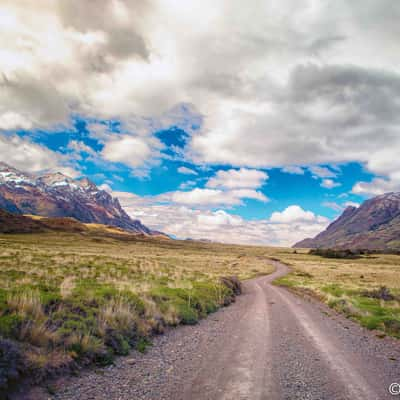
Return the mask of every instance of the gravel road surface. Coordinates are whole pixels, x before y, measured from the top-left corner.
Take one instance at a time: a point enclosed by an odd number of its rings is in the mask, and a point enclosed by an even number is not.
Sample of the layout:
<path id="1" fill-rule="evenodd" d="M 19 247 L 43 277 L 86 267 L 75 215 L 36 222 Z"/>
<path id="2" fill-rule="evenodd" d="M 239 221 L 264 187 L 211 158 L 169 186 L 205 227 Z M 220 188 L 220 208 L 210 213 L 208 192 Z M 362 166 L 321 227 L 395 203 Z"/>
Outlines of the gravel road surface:
<path id="1" fill-rule="evenodd" d="M 65 378 L 51 384 L 54 395 L 39 387 L 17 398 L 20 400 L 187 400 L 291 400 L 296 399 L 329 400 L 370 400 L 395 399 L 387 390 L 392 382 L 400 382 L 400 343 L 390 338 L 381 339 L 314 300 L 300 298 L 284 289 L 270 285 L 274 279 L 287 273 L 287 267 L 275 261 L 276 270 L 273 274 L 248 281 L 244 285 L 244 294 L 231 306 L 221 310 L 194 326 L 187 326 L 171 330 L 166 334 L 155 338 L 154 344 L 146 354 L 133 353 L 128 357 L 119 358 L 114 366 L 108 368 L 83 372 L 80 377 Z"/>

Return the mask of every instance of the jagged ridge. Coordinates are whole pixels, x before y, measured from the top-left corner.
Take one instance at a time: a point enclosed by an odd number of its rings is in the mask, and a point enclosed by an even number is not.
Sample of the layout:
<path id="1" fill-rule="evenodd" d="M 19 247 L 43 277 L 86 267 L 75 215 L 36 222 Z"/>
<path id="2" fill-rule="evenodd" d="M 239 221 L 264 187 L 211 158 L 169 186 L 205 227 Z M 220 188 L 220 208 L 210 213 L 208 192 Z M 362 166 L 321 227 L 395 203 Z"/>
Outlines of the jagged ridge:
<path id="1" fill-rule="evenodd" d="M 56 173 L 37 176 L 22 172 L 4 163 L 0 163 L 0 208 L 15 214 L 29 214 L 50 217 L 71 217 L 86 223 L 96 223 L 115 226 L 131 232 L 153 235 L 153 231 L 146 227 L 138 220 L 133 220 L 122 208 L 118 200 L 105 191 L 100 189 L 87 178 L 73 179 L 61 173 Z"/>

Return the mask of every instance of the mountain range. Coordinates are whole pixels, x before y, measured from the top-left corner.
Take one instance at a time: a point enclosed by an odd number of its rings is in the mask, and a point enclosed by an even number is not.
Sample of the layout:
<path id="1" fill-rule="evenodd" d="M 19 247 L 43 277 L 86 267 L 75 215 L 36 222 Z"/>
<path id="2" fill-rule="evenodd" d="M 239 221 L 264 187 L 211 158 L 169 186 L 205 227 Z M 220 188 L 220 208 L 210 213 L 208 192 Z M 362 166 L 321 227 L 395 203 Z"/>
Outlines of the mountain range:
<path id="1" fill-rule="evenodd" d="M 307 238 L 295 244 L 294 247 L 303 248 L 331 248 L 364 249 L 383 250 L 400 248 L 400 193 L 388 193 L 367 200 L 358 207 L 349 206 L 344 211 L 341 216 L 328 226 L 326 230 L 320 233 L 314 238 Z"/>
<path id="2" fill-rule="evenodd" d="M 61 173 L 54 173 L 38 176 L 20 171 L 0 161 L 0 208 L 14 214 L 26 214 L 50 217 L 71 217 L 84 223 L 94 223 L 118 227 L 130 232 L 148 235 L 159 235 L 160 233 L 150 229 L 137 220 L 132 219 L 122 208 L 117 198 L 113 198 L 108 192 L 100 189 L 87 178 L 73 179 Z"/>

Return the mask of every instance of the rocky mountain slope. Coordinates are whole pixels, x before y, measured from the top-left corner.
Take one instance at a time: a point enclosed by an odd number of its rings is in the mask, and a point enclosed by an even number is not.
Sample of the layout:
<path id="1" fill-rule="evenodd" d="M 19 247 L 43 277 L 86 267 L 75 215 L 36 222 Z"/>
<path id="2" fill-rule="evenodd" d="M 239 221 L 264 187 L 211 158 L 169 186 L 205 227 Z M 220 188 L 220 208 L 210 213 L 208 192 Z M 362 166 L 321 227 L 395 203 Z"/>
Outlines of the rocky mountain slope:
<path id="1" fill-rule="evenodd" d="M 4 163 L 0 163 L 0 208 L 15 214 L 29 214 L 50 217 L 71 217 L 85 223 L 96 223 L 115 226 L 131 232 L 152 235 L 154 232 L 145 226 L 138 220 L 133 220 L 122 208 L 118 200 L 105 191 L 100 189 L 87 178 L 79 179 L 72 179 L 60 173 L 49 174 L 41 176 L 35 176 L 20 171 Z"/>
<path id="2" fill-rule="evenodd" d="M 327 229 L 319 234 L 313 239 L 306 239 L 295 244 L 294 247 L 315 248 L 338 248 L 361 249 L 376 249 L 380 250 L 389 249 L 400 249 L 400 193 L 388 193 L 370 199 L 366 201 L 359 207 L 347 207 L 339 218 L 329 225 Z"/>

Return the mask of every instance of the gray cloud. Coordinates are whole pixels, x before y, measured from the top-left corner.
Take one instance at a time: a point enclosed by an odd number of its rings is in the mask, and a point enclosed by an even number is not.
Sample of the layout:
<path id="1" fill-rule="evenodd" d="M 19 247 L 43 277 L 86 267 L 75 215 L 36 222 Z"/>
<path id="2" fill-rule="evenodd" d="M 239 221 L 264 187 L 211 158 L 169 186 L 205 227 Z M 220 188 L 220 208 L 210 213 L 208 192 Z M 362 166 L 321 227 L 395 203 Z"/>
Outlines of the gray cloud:
<path id="1" fill-rule="evenodd" d="M 5 130 L 50 127 L 67 121 L 71 112 L 100 119 L 114 118 L 122 122 L 124 133 L 148 143 L 157 127 L 165 127 L 171 124 L 187 127 L 194 135 L 185 157 L 204 163 L 225 163 L 237 166 L 296 166 L 353 161 L 364 162 L 368 169 L 391 182 L 396 179 L 396 166 L 386 162 L 393 149 L 399 150 L 400 86 L 398 48 L 400 5 L 390 0 L 335 1 L 283 0 L 274 3 L 252 0 L 245 5 L 239 0 L 184 2 L 153 0 L 80 1 L 76 0 L 19 2 L 3 0 L 0 6 L 4 22 L 0 28 L 0 73 L 5 77 L 0 98 L 0 128 Z M 190 128 L 193 121 L 202 126 L 199 133 Z M 124 155 L 112 153 L 113 159 L 128 160 Z"/>
<path id="2" fill-rule="evenodd" d="M 309 45 L 309 49 L 310 53 L 318 56 L 321 52 L 339 44 L 343 41 L 346 40 L 346 37 L 342 35 L 336 35 L 332 36 L 326 36 L 313 40 L 311 44 Z"/>
<path id="3" fill-rule="evenodd" d="M 144 36 L 137 31 L 137 22 L 139 18 L 143 18 L 145 14 L 149 9 L 150 3 L 146 0 L 130 0 L 110 2 L 112 1 L 92 0 L 87 2 L 83 2 L 78 0 L 62 0 L 57 3 L 60 19 L 66 28 L 72 28 L 80 32 L 86 33 L 92 31 L 100 31 L 106 33 L 106 40 L 103 46 L 98 49 L 98 53 L 93 57 L 99 57 L 110 54 L 118 58 L 126 58 L 135 55 L 147 60 L 149 54 L 149 50 L 145 42 Z M 122 16 L 118 19 L 118 13 Z"/>
<path id="4" fill-rule="evenodd" d="M 0 85 L 0 114 L 4 113 L 15 112 L 19 114 L 33 125 L 39 126 L 52 125 L 66 123 L 72 110 L 68 102 L 68 98 L 60 96 L 55 87 L 27 74 L 20 74 L 9 77 L 4 73 Z"/>
<path id="5" fill-rule="evenodd" d="M 384 149 L 398 148 L 400 141 L 398 133 L 398 126 L 400 122 L 400 75 L 396 73 L 353 66 L 349 66 L 305 64 L 294 69 L 286 86 L 278 97 L 271 96 L 269 104 L 273 105 L 267 112 L 249 111 L 238 112 L 232 118 L 236 129 L 215 133 L 216 126 L 211 125 L 200 135 L 193 138 L 192 146 L 200 158 L 210 162 L 224 162 L 239 165 L 268 166 L 299 165 L 353 161 L 366 162 L 373 170 L 372 158 Z"/>

